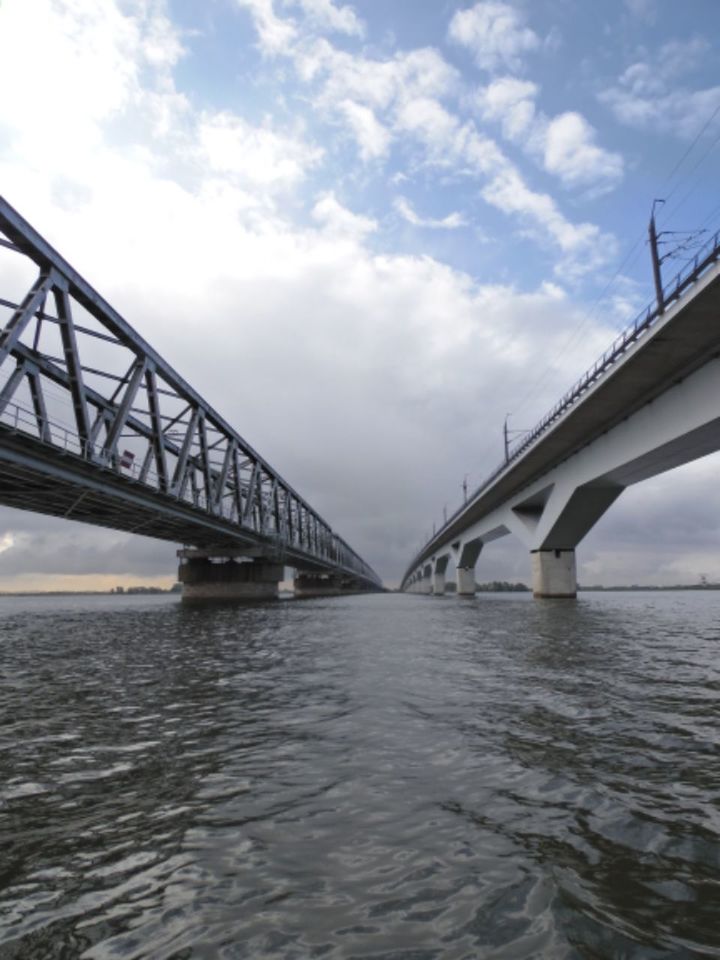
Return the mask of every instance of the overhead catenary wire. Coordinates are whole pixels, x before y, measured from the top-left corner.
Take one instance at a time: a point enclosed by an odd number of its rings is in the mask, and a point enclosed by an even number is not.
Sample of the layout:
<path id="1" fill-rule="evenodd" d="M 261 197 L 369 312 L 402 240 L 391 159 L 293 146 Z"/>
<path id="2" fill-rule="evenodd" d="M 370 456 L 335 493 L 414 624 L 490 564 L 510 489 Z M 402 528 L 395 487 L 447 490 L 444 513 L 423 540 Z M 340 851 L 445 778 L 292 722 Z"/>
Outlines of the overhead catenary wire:
<path id="1" fill-rule="evenodd" d="M 679 169 L 715 119 L 720 113 L 720 103 L 719 103 L 705 123 L 704 123 L 688 147 L 677 162 L 670 173 L 665 179 L 664 183 L 670 182 Z M 667 201 L 674 193 L 679 185 L 679 182 L 670 192 L 665 199 Z"/>
<path id="2" fill-rule="evenodd" d="M 553 360 L 574 347 L 590 323 L 597 318 L 598 311 L 610 293 L 619 276 L 625 268 L 635 263 L 641 249 L 647 243 L 644 229 L 637 237 L 621 262 L 600 292 L 591 303 L 588 314 L 573 331 L 570 336 L 554 353 Z M 675 177 L 720 113 L 720 102 L 700 127 L 696 135 L 661 183 L 661 188 Z M 545 368 L 532 386 L 510 412 L 510 416 L 514 415 L 536 395 L 554 369 L 554 362 L 550 362 Z M 720 141 L 720 132 L 689 172 L 679 179 L 664 199 L 666 201 L 672 197 L 683 183 L 698 170 Z M 700 183 L 695 182 L 688 193 L 664 215 L 666 220 L 679 210 Z"/>

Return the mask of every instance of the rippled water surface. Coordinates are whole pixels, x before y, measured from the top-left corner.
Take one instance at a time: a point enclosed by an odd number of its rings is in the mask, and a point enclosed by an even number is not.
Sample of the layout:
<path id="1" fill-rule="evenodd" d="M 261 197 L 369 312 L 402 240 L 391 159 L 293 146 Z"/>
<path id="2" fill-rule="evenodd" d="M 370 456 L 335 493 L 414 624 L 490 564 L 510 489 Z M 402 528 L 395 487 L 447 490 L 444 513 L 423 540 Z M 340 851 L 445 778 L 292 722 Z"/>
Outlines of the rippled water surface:
<path id="1" fill-rule="evenodd" d="M 387 958 L 720 958 L 720 593 L 588 594 L 578 602 L 534 602 L 525 596 L 479 596 L 476 600 L 389 595 L 185 610 L 175 598 L 0 598 L 0 958 Z"/>

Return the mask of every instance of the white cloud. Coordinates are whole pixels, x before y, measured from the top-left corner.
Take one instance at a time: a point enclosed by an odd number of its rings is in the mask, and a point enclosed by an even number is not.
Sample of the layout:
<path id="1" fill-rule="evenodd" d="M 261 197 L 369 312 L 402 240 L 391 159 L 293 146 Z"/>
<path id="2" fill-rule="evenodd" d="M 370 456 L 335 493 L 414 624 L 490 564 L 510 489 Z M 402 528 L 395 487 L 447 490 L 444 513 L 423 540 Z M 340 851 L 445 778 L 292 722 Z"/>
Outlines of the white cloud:
<path id="1" fill-rule="evenodd" d="M 504 77 L 493 81 L 489 85 L 479 88 L 474 99 L 483 119 L 501 122 L 503 134 L 507 139 L 515 141 L 525 135 L 534 125 L 536 113 L 535 100 L 538 93 L 538 86 L 534 83 L 513 77 Z"/>
<path id="2" fill-rule="evenodd" d="M 435 100 L 420 99 L 406 103 L 397 115 L 397 128 L 414 135 L 426 148 L 428 161 L 488 178 L 480 193 L 485 201 L 508 216 L 519 217 L 522 223 L 531 228 L 531 233 L 540 237 L 548 237 L 563 254 L 555 269 L 558 274 L 575 278 L 596 269 L 615 254 L 615 240 L 591 223 L 574 224 L 566 219 L 551 196 L 533 191 L 516 168 L 493 141 L 482 136 L 471 122 L 462 123 Z"/>
<path id="3" fill-rule="evenodd" d="M 197 137 L 199 151 L 211 170 L 236 176 L 242 181 L 263 186 L 283 189 L 294 185 L 305 177 L 308 170 L 320 163 L 324 151 L 319 147 L 305 142 L 298 137 L 277 133 L 270 129 L 253 127 L 241 118 L 228 112 L 203 115 L 198 122 Z"/>
<path id="4" fill-rule="evenodd" d="M 360 148 L 362 159 L 366 161 L 386 156 L 389 150 L 392 137 L 389 131 L 376 117 L 373 111 L 368 107 L 347 99 L 340 102 L 337 106 L 338 112 L 345 117 Z"/>
<path id="5" fill-rule="evenodd" d="M 612 237 L 602 233 L 596 225 L 588 223 L 572 224 L 562 215 L 553 199 L 548 195 L 535 192 L 529 189 L 515 169 L 508 167 L 497 175 L 481 192 L 485 200 L 505 213 L 518 215 L 529 225 L 548 234 L 565 255 L 555 268 L 557 274 L 568 279 L 576 278 L 589 271 L 599 268 L 616 254 L 616 246 Z"/>
<path id="6" fill-rule="evenodd" d="M 442 218 L 437 219 L 420 217 L 415 211 L 409 202 L 405 197 L 399 196 L 395 200 L 393 205 L 398 214 L 409 223 L 415 226 L 433 229 L 456 229 L 466 225 L 466 219 L 458 212 L 453 212 Z"/>
<path id="7" fill-rule="evenodd" d="M 363 24 L 352 7 L 345 5 L 339 7 L 334 4 L 333 0 L 285 0 L 289 6 L 300 6 L 313 25 L 322 30 L 334 31 L 352 36 L 362 37 L 365 31 Z"/>
<path id="8" fill-rule="evenodd" d="M 430 48 L 422 48 L 396 54 L 385 59 L 375 59 L 338 50 L 323 39 L 309 47 L 298 51 L 296 61 L 301 77 L 322 80 L 321 103 L 332 105 L 348 99 L 368 106 L 376 110 L 387 110 L 393 106 L 413 98 L 443 96 L 452 92 L 458 84 L 458 74 L 437 51 Z"/>
<path id="9" fill-rule="evenodd" d="M 595 131 L 581 114 L 574 112 L 566 112 L 555 117 L 547 123 L 544 132 L 544 166 L 548 172 L 558 175 L 565 184 L 573 185 L 582 184 L 614 184 L 623 176 L 623 162 L 621 156 L 598 147 L 595 143 Z"/>
<path id="10" fill-rule="evenodd" d="M 599 100 L 608 105 L 620 122 L 638 129 L 645 129 L 689 139 L 695 136 L 720 104 L 720 84 L 695 90 L 682 83 L 682 76 L 692 72 L 705 57 L 710 49 L 706 39 L 698 37 L 685 42 L 673 41 L 662 46 L 654 56 L 634 63 L 625 70 L 616 84 L 599 93 Z"/>
<path id="11" fill-rule="evenodd" d="M 73 7 L 45 2 L 29 4 L 20 0 L 8 0 L 2 7 L 2 28 L 0 32 L 0 58 L 4 90 L 13 94 L 2 97 L 3 124 L 26 130 L 28 115 L 43 119 L 41 135 L 47 140 L 64 128 L 70 137 L 86 135 L 91 122 L 116 114 L 128 105 L 139 90 L 140 75 L 151 35 L 143 36 L 141 22 L 121 13 L 114 3 L 79 0 Z M 29 69 L 28 58 L 31 54 L 35 62 L 42 64 L 42 69 Z M 78 44 L 78 32 L 84 41 Z M 156 40 L 150 49 L 158 47 Z"/>
<path id="12" fill-rule="evenodd" d="M 291 21 L 276 14 L 272 0 L 234 0 L 239 7 L 247 9 L 251 14 L 257 30 L 262 51 L 270 55 L 287 52 L 298 36 L 295 24 Z"/>
<path id="13" fill-rule="evenodd" d="M 356 214 L 339 203 L 333 193 L 329 192 L 321 196 L 315 204 L 312 211 L 313 218 L 324 227 L 330 235 L 350 238 L 357 240 L 377 230 L 377 222 L 371 218 Z"/>
<path id="14" fill-rule="evenodd" d="M 503 135 L 508 140 L 521 144 L 526 152 L 538 159 L 547 172 L 559 177 L 565 186 L 591 186 L 597 189 L 606 189 L 615 185 L 623 177 L 624 167 L 621 155 L 605 150 L 596 144 L 596 131 L 581 114 L 574 111 L 563 113 L 551 118 L 536 109 L 535 100 L 539 92 L 538 85 L 512 77 L 503 77 L 477 90 L 474 101 L 483 119 L 500 122 Z"/>
<path id="15" fill-rule="evenodd" d="M 509 215 L 519 215 L 539 233 L 545 232 L 564 255 L 559 270 L 568 271 L 573 249 L 580 257 L 571 267 L 574 276 L 595 268 L 602 257 L 600 246 L 588 257 L 588 238 L 601 233 L 590 224 L 574 225 L 564 218 L 552 198 L 532 191 L 493 139 L 483 136 L 471 120 L 464 121 L 441 101 L 460 91 L 459 75 L 435 49 L 425 48 L 398 53 L 385 59 L 373 58 L 337 49 L 325 37 L 297 43 L 283 52 L 293 60 L 301 80 L 318 87 L 314 105 L 330 117 L 344 121 L 359 145 L 362 160 L 386 157 L 394 140 L 421 150 L 417 162 L 444 168 L 459 176 L 492 178 L 480 194 L 489 203 Z M 569 184 L 607 184 L 622 166 L 622 159 L 595 146 L 593 128 L 577 114 L 577 121 L 564 119 L 552 130 L 547 151 L 541 150 L 547 168 Z M 483 36 L 485 56 L 494 58 L 493 62 L 514 62 L 519 51 L 533 47 L 537 39 L 522 24 L 519 13 L 507 4 L 488 0 L 452 18 L 451 34 L 456 39 Z M 505 105 L 514 113 L 509 125 L 513 133 L 532 120 L 535 86 L 508 78 L 486 89 L 486 107 L 498 116 Z M 516 204 L 505 199 L 505 185 L 510 178 L 522 188 Z M 536 135 L 546 118 L 535 118 L 533 130 Z M 611 239 L 606 237 L 605 257 L 613 247 Z"/>
<path id="16" fill-rule="evenodd" d="M 505 67 L 520 69 L 523 54 L 536 49 L 540 43 L 538 36 L 525 24 L 521 13 L 514 7 L 499 0 L 482 0 L 474 6 L 455 13 L 449 25 L 449 38 L 473 51 L 477 66 L 489 71 Z"/>

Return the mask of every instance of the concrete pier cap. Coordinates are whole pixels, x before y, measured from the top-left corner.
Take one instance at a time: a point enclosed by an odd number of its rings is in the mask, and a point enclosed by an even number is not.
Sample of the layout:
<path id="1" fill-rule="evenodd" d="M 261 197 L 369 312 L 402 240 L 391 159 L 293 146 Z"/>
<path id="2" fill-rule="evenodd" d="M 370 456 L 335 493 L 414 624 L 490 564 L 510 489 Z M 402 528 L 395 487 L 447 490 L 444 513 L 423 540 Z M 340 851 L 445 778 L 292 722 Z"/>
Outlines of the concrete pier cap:
<path id="1" fill-rule="evenodd" d="M 187 548 L 178 551 L 179 565 L 178 578 L 182 585 L 182 599 L 192 601 L 214 600 L 239 601 L 269 600 L 278 598 L 278 586 L 284 575 L 284 565 L 275 559 L 264 557 L 249 557 L 238 552 Z"/>

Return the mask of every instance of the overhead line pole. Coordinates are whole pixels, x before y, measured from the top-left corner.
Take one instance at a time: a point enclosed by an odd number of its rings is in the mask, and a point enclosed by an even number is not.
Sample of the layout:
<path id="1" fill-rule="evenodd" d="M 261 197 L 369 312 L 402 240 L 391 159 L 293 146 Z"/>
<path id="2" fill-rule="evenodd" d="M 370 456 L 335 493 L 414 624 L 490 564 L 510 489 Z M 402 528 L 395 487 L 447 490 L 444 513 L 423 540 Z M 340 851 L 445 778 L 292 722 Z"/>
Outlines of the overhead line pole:
<path id="1" fill-rule="evenodd" d="M 658 249 L 658 239 L 655 220 L 655 206 L 659 203 L 664 203 L 664 199 L 655 199 L 653 203 L 650 220 L 648 228 L 649 241 L 653 270 L 653 274 L 657 303 L 658 313 L 662 314 L 664 311 L 664 293 L 662 284 L 660 259 Z"/>

